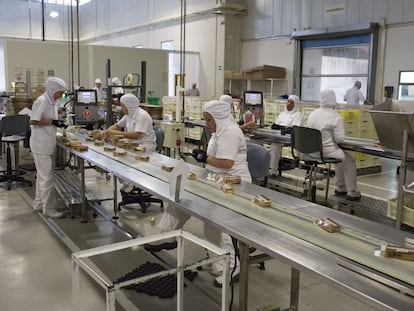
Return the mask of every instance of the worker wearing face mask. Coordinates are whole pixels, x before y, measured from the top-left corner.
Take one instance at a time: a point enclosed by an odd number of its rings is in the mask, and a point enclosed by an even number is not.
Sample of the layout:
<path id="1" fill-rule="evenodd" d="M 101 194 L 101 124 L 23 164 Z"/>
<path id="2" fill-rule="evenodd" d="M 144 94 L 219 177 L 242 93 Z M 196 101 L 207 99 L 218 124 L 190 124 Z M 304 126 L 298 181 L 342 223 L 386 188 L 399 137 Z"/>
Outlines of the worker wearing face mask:
<path id="1" fill-rule="evenodd" d="M 53 77 L 47 79 L 45 84 L 46 92 L 39 96 L 33 104 L 30 122 L 31 128 L 30 147 L 33 155 L 36 168 L 36 193 L 33 208 L 37 211 L 42 212 L 47 216 L 55 218 L 62 218 L 64 214 L 56 210 L 56 205 L 54 173 L 54 163 L 56 144 L 56 127 L 65 127 L 64 121 L 58 120 L 58 105 L 63 94 L 67 89 L 67 85 L 62 79 Z"/>
<path id="2" fill-rule="evenodd" d="M 280 113 L 277 117 L 275 121 L 272 125 L 272 129 L 280 129 L 282 133 L 287 132 L 288 134 L 293 126 L 302 126 L 302 115 L 300 111 L 298 111 L 299 102 L 300 100 L 298 96 L 294 95 L 289 95 L 286 105 L 285 110 Z M 270 164 L 270 174 L 275 176 L 278 172 L 279 168 L 279 162 L 281 155 L 283 144 L 273 143 L 272 142 L 270 150 L 271 157 Z"/>
<path id="3" fill-rule="evenodd" d="M 334 91 L 330 89 L 326 89 L 321 92 L 320 107 L 312 112 L 308 118 L 308 127 L 320 130 L 322 136 L 323 156 L 343 160 L 335 166 L 336 186 L 335 195 L 345 197 L 349 200 L 355 201 L 360 200 L 361 194 L 357 189 L 357 183 L 356 166 L 355 161 L 351 155 L 341 149 L 338 145 L 343 142 L 345 137 L 343 120 L 340 114 L 333 109 L 336 103 L 336 96 Z"/>
<path id="4" fill-rule="evenodd" d="M 247 162 L 247 149 L 245 137 L 232 116 L 229 104 L 221 101 L 210 101 L 203 106 L 203 116 L 212 134 L 208 144 L 207 152 L 199 150 L 194 152 L 194 156 L 198 162 L 206 163 L 206 169 L 211 172 L 239 176 L 243 182 L 251 182 L 251 178 Z M 232 280 L 237 279 L 240 269 L 238 261 L 235 257 L 235 250 L 231 238 L 228 234 L 223 233 L 218 229 L 204 223 L 204 233 L 208 241 L 223 248 L 230 253 L 230 271 L 234 271 Z M 171 205 L 165 207 L 164 212 L 159 224 L 160 232 L 166 232 L 182 228 L 191 216 Z M 154 244 L 146 245 L 145 249 L 152 252 L 156 252 L 162 249 L 172 249 L 177 246 L 176 241 L 168 241 L 161 244 Z M 221 262 L 212 263 L 212 268 L 211 273 L 216 276 L 214 285 L 220 287 L 222 283 L 222 276 L 223 266 Z"/>
<path id="5" fill-rule="evenodd" d="M 106 99 L 106 94 L 102 87 L 102 83 L 101 79 L 97 78 L 94 83 L 95 83 L 95 87 L 92 89 L 95 89 L 97 93 L 97 100 L 102 100 Z"/>

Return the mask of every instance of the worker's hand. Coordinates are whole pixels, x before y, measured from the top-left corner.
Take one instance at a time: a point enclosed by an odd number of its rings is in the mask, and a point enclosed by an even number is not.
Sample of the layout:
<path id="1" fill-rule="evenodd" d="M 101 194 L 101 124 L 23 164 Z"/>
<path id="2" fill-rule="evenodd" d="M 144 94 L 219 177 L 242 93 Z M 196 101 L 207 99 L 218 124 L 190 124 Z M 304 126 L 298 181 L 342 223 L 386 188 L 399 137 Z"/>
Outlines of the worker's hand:
<path id="1" fill-rule="evenodd" d="M 291 134 L 292 132 L 292 128 L 290 127 L 285 127 L 281 129 L 281 135 Z"/>
<path id="2" fill-rule="evenodd" d="M 252 128 L 257 127 L 257 123 L 253 121 L 248 121 L 250 122 L 245 123 L 245 127 L 248 128 Z"/>
<path id="3" fill-rule="evenodd" d="M 60 114 L 66 111 L 66 107 L 60 107 L 62 108 L 58 108 L 58 114 Z"/>
<path id="4" fill-rule="evenodd" d="M 285 127 L 280 125 L 279 125 L 275 123 L 274 122 L 271 126 L 271 129 L 278 130 L 282 129 L 283 128 Z"/>
<path id="5" fill-rule="evenodd" d="M 66 128 L 69 126 L 66 123 L 60 120 L 52 120 L 52 125 L 53 125 L 60 128 Z"/>
<path id="6" fill-rule="evenodd" d="M 206 163 L 207 159 L 207 153 L 205 151 L 197 149 L 195 149 L 194 151 L 193 149 L 192 156 L 199 162 Z"/>

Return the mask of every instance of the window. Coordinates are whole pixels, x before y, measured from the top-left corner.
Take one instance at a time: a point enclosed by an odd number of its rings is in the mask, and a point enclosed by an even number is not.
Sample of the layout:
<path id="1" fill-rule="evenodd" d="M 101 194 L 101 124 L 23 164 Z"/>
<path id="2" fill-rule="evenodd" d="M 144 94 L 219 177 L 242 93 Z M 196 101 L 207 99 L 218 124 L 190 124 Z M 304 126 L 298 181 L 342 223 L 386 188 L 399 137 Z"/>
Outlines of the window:
<path id="1" fill-rule="evenodd" d="M 164 50 L 174 50 L 174 41 L 170 40 L 172 41 L 165 41 L 161 42 L 161 49 Z"/>
<path id="2" fill-rule="evenodd" d="M 337 103 L 345 103 L 344 98 L 346 91 L 354 85 L 355 81 L 360 81 L 362 85 L 361 92 L 368 98 L 370 94 L 374 95 L 374 90 L 371 82 L 375 73 L 371 63 L 374 58 L 372 48 L 375 37 L 370 33 L 359 34 L 343 35 L 339 34 L 335 37 L 329 38 L 315 38 L 309 39 L 302 37 L 300 42 L 301 64 L 299 68 L 299 84 L 301 99 L 308 101 L 319 101 L 320 91 L 329 88 L 335 91 L 337 98 Z"/>
<path id="3" fill-rule="evenodd" d="M 399 79 L 398 92 L 398 99 L 414 99 L 414 71 L 400 71 Z"/>

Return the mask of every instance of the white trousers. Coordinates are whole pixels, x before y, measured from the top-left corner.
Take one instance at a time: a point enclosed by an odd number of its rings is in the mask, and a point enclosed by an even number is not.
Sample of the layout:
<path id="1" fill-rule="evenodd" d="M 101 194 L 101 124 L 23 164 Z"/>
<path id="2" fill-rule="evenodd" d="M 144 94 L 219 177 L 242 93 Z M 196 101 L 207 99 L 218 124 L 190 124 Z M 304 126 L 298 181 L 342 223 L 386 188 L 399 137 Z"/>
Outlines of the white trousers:
<path id="1" fill-rule="evenodd" d="M 344 151 L 345 158 L 339 163 L 335 165 L 336 186 L 338 191 L 346 191 L 350 195 L 357 191 L 357 181 L 356 166 L 355 161 L 352 156 L 348 153 Z"/>
<path id="2" fill-rule="evenodd" d="M 187 214 L 178 209 L 173 206 L 167 204 L 164 208 L 164 212 L 158 226 L 161 232 L 166 232 L 174 230 L 181 229 L 191 216 Z M 207 240 L 212 243 L 222 248 L 230 253 L 230 269 L 232 270 L 235 265 L 235 250 L 232 241 L 231 237 L 227 234 L 220 231 L 220 230 L 205 223 L 204 224 L 204 234 Z M 219 271 L 223 271 L 223 262 L 214 262 L 213 265 L 213 270 Z M 236 265 L 238 265 L 238 259 L 236 259 Z M 209 253 L 210 257 L 214 255 Z"/>
<path id="3" fill-rule="evenodd" d="M 271 176 L 273 174 L 277 175 L 278 173 L 279 161 L 281 157 L 283 144 L 273 143 L 271 143 L 270 148 L 270 172 Z"/>
<path id="4" fill-rule="evenodd" d="M 34 204 L 34 208 L 38 210 L 43 210 L 43 212 L 48 210 L 52 210 L 56 208 L 55 182 L 54 173 L 54 155 L 50 155 L 40 154 L 33 153 L 34 160 L 36 168 L 36 188 Z"/>

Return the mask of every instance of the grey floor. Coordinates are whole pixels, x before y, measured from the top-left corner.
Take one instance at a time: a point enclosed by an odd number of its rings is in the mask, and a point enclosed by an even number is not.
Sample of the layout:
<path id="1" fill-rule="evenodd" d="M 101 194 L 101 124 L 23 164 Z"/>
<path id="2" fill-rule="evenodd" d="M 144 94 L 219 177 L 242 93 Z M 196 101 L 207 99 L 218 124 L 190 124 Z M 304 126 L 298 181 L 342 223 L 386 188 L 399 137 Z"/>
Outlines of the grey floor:
<path id="1" fill-rule="evenodd" d="M 58 237 L 55 230 L 51 229 L 45 219 L 32 210 L 34 188 L 15 184 L 9 192 L 4 184 L 0 184 L 0 299 L 1 303 L 0 310 L 72 310 L 72 285 L 70 256 L 72 251 L 106 244 L 115 241 L 125 239 L 115 227 L 101 215 L 86 224 L 82 224 L 79 218 L 68 218 L 55 222 L 68 232 L 66 238 Z M 260 270 L 255 266 L 250 266 L 249 299 L 249 311 L 268 305 L 284 308 L 288 307 L 290 291 L 290 268 L 276 260 L 266 261 L 266 270 Z M 300 305 L 298 309 L 307 311 L 320 310 L 379 310 L 301 273 Z M 358 177 L 359 185 L 362 192 L 368 196 L 379 197 L 385 200 L 396 196 L 397 178 L 395 172 L 397 163 L 393 161 L 384 161 L 383 173 Z M 156 226 L 151 225 L 150 220 L 154 216 L 158 222 L 162 210 L 157 206 L 152 206 L 146 215 L 135 209 L 122 209 L 119 224 L 138 235 L 146 235 L 157 232 Z M 82 310 L 105 310 L 105 298 L 103 290 L 99 288 L 87 276 L 81 275 L 81 298 Z M 87 178 L 87 186 L 95 191 L 98 196 L 107 194 L 113 182 L 105 178 L 105 174 L 88 169 Z M 112 266 L 111 273 L 126 271 L 135 265 L 133 256 L 141 253 L 137 252 L 121 258 L 104 258 L 103 262 Z M 204 288 L 208 297 L 219 300 L 220 291 L 212 286 L 212 278 L 206 271 L 202 271 L 194 282 L 196 288 Z M 149 304 L 143 303 L 137 309 L 124 304 L 116 310 L 175 310 L 163 303 L 163 309 L 153 303 L 155 298 L 143 295 L 138 298 L 138 303 L 148 300 Z M 192 219 L 186 224 L 185 229 L 198 235 L 202 234 L 201 223 L 196 219 Z M 202 309 L 191 304 L 192 297 L 186 296 L 186 310 Z M 24 149 L 21 153 L 22 160 L 30 162 L 31 155 Z M 191 256 L 203 256 L 203 249 L 198 249 L 191 252 Z M 108 202 L 103 204 L 103 210 L 110 214 L 111 207 Z M 237 310 L 237 286 L 233 310 Z M 29 172 L 27 177 L 33 179 L 35 173 Z M 174 251 L 164 256 L 174 256 Z M 4 158 L 1 162 L 4 168 Z M 127 293 L 128 298 L 133 294 Z"/>

